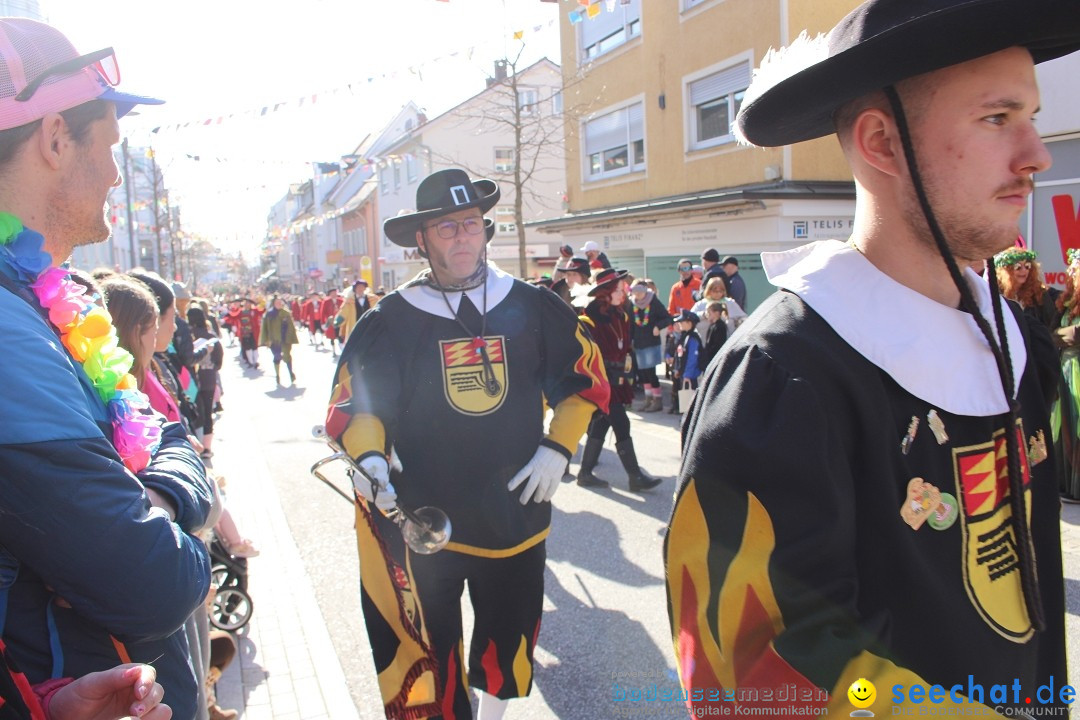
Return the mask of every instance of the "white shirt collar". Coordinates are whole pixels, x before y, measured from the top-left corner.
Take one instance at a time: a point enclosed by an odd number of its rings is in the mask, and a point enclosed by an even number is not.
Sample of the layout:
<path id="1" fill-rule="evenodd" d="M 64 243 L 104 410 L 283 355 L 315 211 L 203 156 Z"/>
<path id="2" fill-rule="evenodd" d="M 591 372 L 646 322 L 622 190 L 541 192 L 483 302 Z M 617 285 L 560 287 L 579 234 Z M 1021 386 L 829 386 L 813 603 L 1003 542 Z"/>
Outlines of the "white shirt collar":
<path id="1" fill-rule="evenodd" d="M 485 306 L 484 293 L 485 284 L 487 289 L 486 307 L 489 311 L 506 298 L 513 286 L 514 278 L 489 262 L 485 283 L 467 291 L 449 291 L 445 293 L 446 301 L 440 291 L 423 282 L 418 282 L 419 275 L 408 282 L 399 292 L 402 298 L 415 307 L 427 313 L 448 319 L 455 319 L 447 305 L 447 299 L 454 313 L 458 312 L 462 296 L 467 295 L 478 311 L 483 312 Z"/>
<path id="2" fill-rule="evenodd" d="M 794 292 L 829 323 L 845 342 L 891 377 L 908 392 L 938 408 L 957 415 L 990 416 L 1008 412 L 994 356 L 971 315 L 939 303 L 899 283 L 876 268 L 863 255 L 846 243 L 831 240 L 814 242 L 786 252 L 762 253 L 762 262 L 771 285 Z M 1002 308 L 1017 390 L 1028 356 L 1020 330 L 1010 309 Z M 963 271 L 981 314 L 987 319 L 997 338 L 988 283 L 967 267 Z"/>

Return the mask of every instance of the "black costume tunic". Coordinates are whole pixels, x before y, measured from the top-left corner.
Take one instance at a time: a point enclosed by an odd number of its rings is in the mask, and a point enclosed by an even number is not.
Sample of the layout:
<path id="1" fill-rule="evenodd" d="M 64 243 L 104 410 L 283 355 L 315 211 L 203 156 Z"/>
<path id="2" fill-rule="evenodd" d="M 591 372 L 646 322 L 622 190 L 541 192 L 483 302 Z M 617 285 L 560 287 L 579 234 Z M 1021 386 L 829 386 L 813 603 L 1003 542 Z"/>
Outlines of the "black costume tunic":
<path id="1" fill-rule="evenodd" d="M 393 445 L 402 461 L 403 472 L 390 475 L 402 506 L 414 508 L 430 504 L 445 511 L 452 522 L 453 539 L 448 549 L 469 552 L 512 549 L 546 532 L 550 522 L 550 503 L 518 502 L 524 484 L 511 494 L 505 485 L 529 461 L 542 441 L 570 457 L 572 450 L 544 440 L 544 398 L 552 408 L 575 392 L 590 400 L 589 390 L 606 384 L 598 355 L 574 314 L 553 292 L 502 276 L 510 291 L 500 298 L 491 288 L 485 326 L 474 300 L 476 291 L 462 295 L 457 314 L 469 331 L 451 317 L 441 317 L 411 303 L 407 297 L 445 307 L 442 298 L 428 288 L 408 287 L 390 294 L 361 319 L 349 337 L 339 367 L 347 367 L 352 377 L 352 395 L 346 414 L 370 414 L 382 423 L 388 443 Z M 486 388 L 481 359 L 473 340 L 483 330 L 497 388 Z"/>
<path id="2" fill-rule="evenodd" d="M 1053 462 L 1042 449 L 1051 432 L 1035 365 L 1028 359 L 1019 384 L 1022 420 L 1026 497 L 1047 631 L 1034 632 L 1021 592 L 1004 457 L 1004 417 L 954 414 L 913 394 L 857 350 L 798 295 L 784 291 L 769 298 L 711 364 L 684 424 L 684 463 L 665 550 L 670 614 L 684 687 L 734 689 L 790 686 L 817 705 L 848 714 L 847 687 L 861 676 L 876 685 L 875 714 L 890 715 L 892 703 L 907 704 L 912 684 L 939 685 L 966 697 L 972 684 L 983 686 L 983 704 L 1039 707 L 1034 694 L 1040 685 L 1065 683 L 1064 616 L 1058 504 Z M 920 370 L 943 377 L 954 358 L 929 356 Z M 992 685 L 1009 685 L 1006 703 L 990 696 Z M 987 384 L 987 396 L 1002 396 L 1000 385 Z M 1013 358 L 1026 356 L 1021 343 L 1013 343 Z M 899 325 L 883 324 L 879 333 L 895 333 Z M 934 317 L 910 317 L 924 328 Z M 1014 698 L 1014 679 L 1022 690 Z"/>

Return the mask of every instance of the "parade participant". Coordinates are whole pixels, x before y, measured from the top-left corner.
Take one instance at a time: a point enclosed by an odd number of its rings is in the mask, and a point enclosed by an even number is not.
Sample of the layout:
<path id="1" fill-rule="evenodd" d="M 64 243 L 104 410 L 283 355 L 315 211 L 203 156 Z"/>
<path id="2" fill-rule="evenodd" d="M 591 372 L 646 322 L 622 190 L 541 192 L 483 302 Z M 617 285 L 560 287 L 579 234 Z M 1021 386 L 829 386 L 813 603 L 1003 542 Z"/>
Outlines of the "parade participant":
<path id="1" fill-rule="evenodd" d="M 1019 303 L 1022 308 L 1051 332 L 1057 329 L 1059 317 L 1056 303 L 1059 291 L 1044 284 L 1042 271 L 1035 251 L 1025 248 L 1015 247 L 998 254 L 993 259 L 1002 296 Z"/>
<path id="2" fill-rule="evenodd" d="M 339 296 L 337 288 L 333 287 L 328 290 L 327 295 L 322 301 L 319 307 L 319 318 L 326 338 L 329 342 L 333 358 L 337 356 L 337 345 L 339 338 L 335 321 L 343 300 Z"/>
<path id="3" fill-rule="evenodd" d="M 68 258 L 75 246 L 107 240 L 110 228 L 103 211 L 109 191 L 122 182 L 112 152 L 120 137 L 117 118 L 141 100 L 111 88 L 116 62 L 110 49 L 81 56 L 60 32 L 45 24 L 22 18 L 1 18 L 0 27 L 0 223 L 0 331 L 9 368 L 18 368 L 19 381 L 7 383 L 0 399 L 0 485 L 0 636 L 31 683 L 107 670 L 122 662 L 152 663 L 177 718 L 194 718 L 197 691 L 182 624 L 206 598 L 210 580 L 208 553 L 195 535 L 207 521 L 212 495 L 203 467 L 179 425 L 142 412 L 148 405 L 129 372 L 132 357 L 120 349 L 107 311 L 95 305 L 57 264 Z M 38 232 L 23 226 L 20 219 L 33 222 Z"/>
<path id="4" fill-rule="evenodd" d="M 588 261 L 581 257 L 573 257 L 567 265 L 556 272 L 556 278 L 552 284 L 551 290 L 576 311 L 580 313 L 587 304 L 587 294 L 575 291 L 575 288 L 583 289 L 589 283 L 591 272 Z"/>
<path id="5" fill-rule="evenodd" d="M 318 292 L 312 291 L 302 305 L 302 322 L 307 327 L 309 334 L 309 340 L 312 345 L 322 346 L 322 335 L 323 331 L 321 317 L 322 298 Z"/>
<path id="6" fill-rule="evenodd" d="M 236 315 L 236 324 L 240 338 L 242 357 L 246 366 L 255 369 L 259 368 L 258 357 L 259 335 L 261 324 L 262 315 L 253 299 L 249 298 L 243 298 L 243 309 Z"/>
<path id="7" fill-rule="evenodd" d="M 380 300 L 374 294 L 369 291 L 367 281 L 362 278 L 358 278 L 346 293 L 335 321 L 335 325 L 341 334 L 341 341 L 343 346 L 355 324 L 363 314 L 373 307 Z"/>
<path id="8" fill-rule="evenodd" d="M 369 550 L 372 527 L 389 547 L 397 569 L 409 568 L 408 582 L 378 582 L 388 570 L 388 560 L 361 555 L 362 600 L 387 717 L 471 718 L 469 685 L 480 691 L 480 718 L 500 718 L 509 699 L 527 695 L 531 690 L 533 653 L 540 624 L 545 559 L 553 493 L 594 409 L 607 409 L 609 391 L 599 353 L 574 314 L 551 292 L 514 279 L 487 262 L 483 213 L 495 206 L 501 194 L 495 181 L 471 180 L 462 169 L 447 169 L 428 175 L 416 189 L 416 212 L 392 217 L 383 226 L 389 240 L 418 251 L 430 267 L 383 299 L 357 323 L 340 360 L 326 430 L 384 489 L 375 494 L 359 473 L 353 479 L 365 501 L 358 505 L 358 545 Z M 433 555 L 405 554 L 397 528 L 371 507 L 392 508 L 396 498 L 405 507 L 435 506 L 446 512 L 453 526 L 447 549 Z M 468 648 L 467 683 L 460 602 L 467 581 L 475 613 L 475 628 Z M 545 435 L 542 409 L 545 398 L 555 414 Z M 392 447 L 403 469 L 390 470 L 387 459 Z M 397 600 L 389 600 L 378 588 L 396 587 Z M 403 625 L 405 612 L 422 626 Z"/>
<path id="9" fill-rule="evenodd" d="M 598 462 L 608 429 L 612 429 L 615 436 L 617 454 L 628 476 L 629 488 L 634 493 L 656 487 L 661 481 L 644 472 L 638 464 L 626 407 L 633 399 L 633 365 L 631 355 L 631 334 L 629 320 L 623 306 L 626 297 L 624 280 L 627 271 L 607 269 L 597 273 L 595 285 L 588 294 L 594 298 L 585 309 L 584 316 L 589 324 L 591 333 L 601 353 L 611 389 L 611 397 L 607 413 L 599 409 L 594 412 L 589 424 L 576 484 L 585 487 L 607 487 L 609 483 L 592 474 Z"/>
<path id="10" fill-rule="evenodd" d="M 654 412 L 663 410 L 662 391 L 655 368 L 662 363 L 661 331 L 671 325 L 671 318 L 663 304 L 649 285 L 650 279 L 637 279 L 631 287 L 632 311 L 632 346 L 635 354 L 638 377 L 645 395 L 644 403 L 639 412 Z"/>
<path id="11" fill-rule="evenodd" d="M 1033 64 L 1080 48 L 1080 13 L 1072 0 L 869 0 L 850 13 L 827 35 L 766 56 L 736 116 L 737 135 L 758 146 L 782 146 L 836 133 L 857 185 L 852 236 L 762 257 L 768 279 L 777 288 L 712 361 L 684 426 L 683 466 L 665 547 L 670 619 L 681 681 L 686 688 L 783 687 L 801 702 L 800 713 L 850 714 L 850 688 L 864 714 L 892 715 L 944 687 L 931 706 L 943 713 L 1066 714 L 1065 697 L 1036 697 L 1036 689 L 1065 676 L 1064 605 L 1057 483 L 1053 459 L 1046 450 L 1049 423 L 1021 312 L 999 297 L 994 273 L 980 279 L 969 266 L 1013 245 L 1035 173 L 1048 169 L 1051 159 L 1032 120 L 1040 105 Z M 689 704 L 697 715 L 721 709 L 700 695 Z M 1016 688 L 1005 697 L 990 691 L 994 686 Z M 770 702 L 744 703 L 750 713 Z"/>
<path id="12" fill-rule="evenodd" d="M 294 321 L 291 314 L 285 307 L 284 302 L 280 297 L 275 295 L 271 302 L 271 307 L 263 317 L 260 335 L 260 344 L 269 347 L 272 353 L 276 384 L 281 387 L 280 374 L 280 365 L 283 359 L 289 374 L 290 382 L 295 385 L 296 376 L 293 368 L 291 350 L 292 346 L 298 343 Z"/>

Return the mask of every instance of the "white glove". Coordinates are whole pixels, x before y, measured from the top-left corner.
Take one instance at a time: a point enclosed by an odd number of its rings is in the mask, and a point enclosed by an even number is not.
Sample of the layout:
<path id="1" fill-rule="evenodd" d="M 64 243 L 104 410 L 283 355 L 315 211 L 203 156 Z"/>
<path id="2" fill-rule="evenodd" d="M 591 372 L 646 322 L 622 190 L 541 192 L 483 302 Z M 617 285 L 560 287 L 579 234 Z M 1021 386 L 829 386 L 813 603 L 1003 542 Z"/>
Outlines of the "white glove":
<path id="1" fill-rule="evenodd" d="M 378 455 L 372 455 L 361 460 L 358 464 L 379 486 L 377 493 L 372 490 L 371 483 L 359 472 L 353 472 L 353 482 L 355 489 L 370 503 L 374 503 L 382 512 L 387 512 L 396 506 L 396 492 L 389 480 L 389 467 L 385 457 Z"/>
<path id="2" fill-rule="evenodd" d="M 567 465 L 566 457 L 557 451 L 541 444 L 532 458 L 508 483 L 508 490 L 512 491 L 528 478 L 528 482 L 520 497 L 521 504 L 527 504 L 530 498 L 537 503 L 550 501 L 561 482 L 562 477 Z"/>

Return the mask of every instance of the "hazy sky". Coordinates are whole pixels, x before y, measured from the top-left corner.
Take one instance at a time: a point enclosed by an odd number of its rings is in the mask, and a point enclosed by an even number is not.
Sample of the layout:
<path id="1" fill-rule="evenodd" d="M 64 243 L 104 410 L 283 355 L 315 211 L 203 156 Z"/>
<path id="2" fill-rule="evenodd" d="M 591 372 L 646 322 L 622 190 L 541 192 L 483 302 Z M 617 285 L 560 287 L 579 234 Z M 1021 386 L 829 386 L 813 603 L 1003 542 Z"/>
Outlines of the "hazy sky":
<path id="1" fill-rule="evenodd" d="M 483 89 L 496 57 L 516 54 L 520 44 L 511 35 L 523 29 L 526 63 L 544 56 L 559 62 L 557 15 L 571 6 L 530 0 L 257 0 L 184 0 L 114 0 L 104 5 L 80 0 L 41 0 L 43 12 L 84 53 L 108 46 L 114 46 L 122 76 L 121 89 L 165 99 L 167 103 L 121 121 L 121 130 L 132 145 L 153 144 L 174 204 L 180 203 L 184 229 L 198 232 L 225 249 L 253 249 L 264 236 L 269 206 L 286 192 L 289 184 L 310 178 L 312 161 L 334 162 L 382 126 L 410 99 L 434 116 Z M 280 104 L 279 110 L 258 118 L 243 114 Z M 171 130 L 168 126 L 192 121 L 187 129 Z"/>

